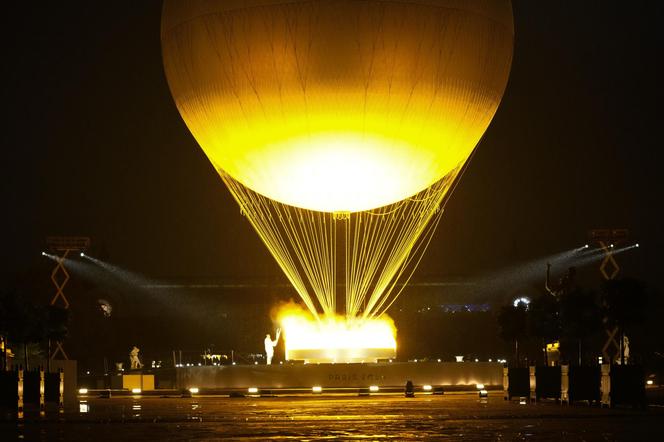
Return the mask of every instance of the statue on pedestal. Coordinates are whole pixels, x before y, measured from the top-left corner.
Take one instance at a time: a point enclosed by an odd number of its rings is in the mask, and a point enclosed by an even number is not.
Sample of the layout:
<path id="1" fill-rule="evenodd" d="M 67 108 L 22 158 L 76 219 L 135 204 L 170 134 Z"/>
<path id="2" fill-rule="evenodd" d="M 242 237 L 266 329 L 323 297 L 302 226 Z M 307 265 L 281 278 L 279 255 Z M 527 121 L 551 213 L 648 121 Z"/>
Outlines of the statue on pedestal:
<path id="1" fill-rule="evenodd" d="M 135 346 L 134 345 L 129 355 L 131 365 L 130 369 L 139 369 L 143 367 L 143 365 L 140 361 L 139 356 L 140 349 Z"/>

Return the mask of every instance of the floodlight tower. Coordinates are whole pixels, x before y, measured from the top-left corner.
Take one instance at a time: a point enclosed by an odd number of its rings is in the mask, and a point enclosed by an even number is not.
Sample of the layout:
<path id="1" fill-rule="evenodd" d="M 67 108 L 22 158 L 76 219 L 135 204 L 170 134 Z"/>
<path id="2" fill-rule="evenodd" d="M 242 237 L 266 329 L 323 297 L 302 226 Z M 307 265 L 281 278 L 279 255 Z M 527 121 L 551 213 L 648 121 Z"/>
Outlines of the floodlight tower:
<path id="1" fill-rule="evenodd" d="M 590 240 L 597 243 L 600 247 L 604 255 L 599 268 L 600 272 L 605 280 L 608 281 L 615 279 L 620 271 L 620 267 L 615 259 L 614 251 L 618 248 L 618 244 L 628 241 L 629 233 L 628 229 L 621 229 L 598 229 L 590 230 L 588 234 Z M 622 336 L 619 343 L 616 338 L 620 327 L 614 326 L 613 329 L 605 328 L 607 339 L 602 349 L 603 358 L 608 361 L 612 360 L 609 354 L 609 349 L 612 345 L 616 354 L 622 358 Z"/>
<path id="2" fill-rule="evenodd" d="M 69 309 L 70 303 L 64 293 L 64 289 L 70 277 L 64 264 L 68 255 L 73 252 L 82 252 L 88 249 L 90 242 L 90 238 L 78 236 L 74 237 L 61 237 L 51 236 L 46 238 L 46 241 L 49 251 L 53 253 L 56 264 L 51 274 L 51 278 L 56 290 L 54 297 L 50 300 L 50 305 L 55 307 L 58 303 L 65 309 Z M 69 359 L 62 346 L 62 342 L 57 342 L 56 347 L 52 352 L 49 344 L 49 359 L 54 359 L 59 352 L 64 359 Z M 57 277 L 61 274 L 60 278 Z"/>

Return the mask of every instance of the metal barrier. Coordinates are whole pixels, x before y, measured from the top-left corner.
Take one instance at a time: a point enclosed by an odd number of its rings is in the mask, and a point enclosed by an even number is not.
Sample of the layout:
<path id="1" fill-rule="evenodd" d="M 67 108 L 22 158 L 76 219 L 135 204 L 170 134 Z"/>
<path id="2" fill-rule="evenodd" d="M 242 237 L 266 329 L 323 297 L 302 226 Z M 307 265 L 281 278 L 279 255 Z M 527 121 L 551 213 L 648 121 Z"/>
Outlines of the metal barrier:
<path id="1" fill-rule="evenodd" d="M 504 374 L 503 378 L 504 382 L 504 386 L 505 400 L 511 400 L 512 397 L 528 397 L 530 393 L 529 373 L 529 369 L 521 367 L 508 367 L 504 369 Z"/>

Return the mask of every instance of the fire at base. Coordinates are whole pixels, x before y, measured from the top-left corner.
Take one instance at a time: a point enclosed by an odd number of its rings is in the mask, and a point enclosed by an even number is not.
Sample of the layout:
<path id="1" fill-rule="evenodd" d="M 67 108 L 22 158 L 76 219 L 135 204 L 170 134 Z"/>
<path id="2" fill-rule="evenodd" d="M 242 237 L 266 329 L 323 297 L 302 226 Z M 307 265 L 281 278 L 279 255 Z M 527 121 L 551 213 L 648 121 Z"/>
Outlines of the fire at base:
<path id="1" fill-rule="evenodd" d="M 396 357 L 396 329 L 392 320 L 385 315 L 378 318 L 363 320 L 359 318 L 348 319 L 340 316 L 332 317 L 324 317 L 319 321 L 315 320 L 309 313 L 302 309 L 291 306 L 281 308 L 277 315 L 277 319 L 283 330 L 286 351 L 285 356 L 286 360 L 300 360 L 306 363 L 358 363 L 392 359 Z"/>

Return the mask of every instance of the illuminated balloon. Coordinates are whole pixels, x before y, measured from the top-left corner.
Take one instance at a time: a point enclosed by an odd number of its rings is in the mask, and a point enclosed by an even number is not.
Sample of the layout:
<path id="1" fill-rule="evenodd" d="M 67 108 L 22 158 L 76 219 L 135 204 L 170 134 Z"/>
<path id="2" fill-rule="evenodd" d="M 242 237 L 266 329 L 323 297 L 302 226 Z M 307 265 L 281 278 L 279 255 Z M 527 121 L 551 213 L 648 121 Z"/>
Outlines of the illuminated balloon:
<path id="1" fill-rule="evenodd" d="M 389 205 L 421 192 L 464 164 L 487 128 L 504 93 L 511 63 L 513 42 L 513 25 L 510 1 L 502 0 L 298 0 L 165 0 L 162 25 L 163 58 L 168 83 L 182 117 L 213 165 L 220 171 L 260 195 L 291 206 L 323 212 L 358 212 Z"/>
<path id="2" fill-rule="evenodd" d="M 501 0 L 166 0 L 163 7 L 162 40 L 164 65 L 169 86 L 182 117 L 253 226 L 307 307 L 307 312 L 285 310 L 278 315 L 285 334 L 286 357 L 319 362 L 359 362 L 396 356 L 395 324 L 383 316 L 404 289 L 431 240 L 452 187 L 496 111 L 507 82 L 512 57 L 513 35 L 511 3 Z"/>

